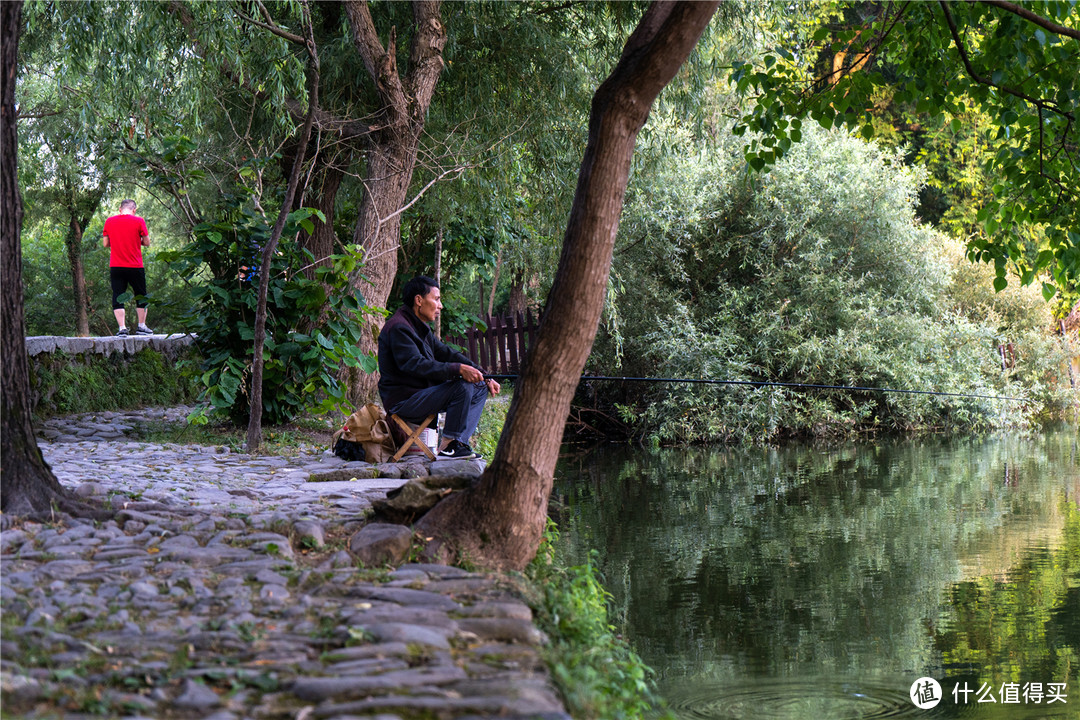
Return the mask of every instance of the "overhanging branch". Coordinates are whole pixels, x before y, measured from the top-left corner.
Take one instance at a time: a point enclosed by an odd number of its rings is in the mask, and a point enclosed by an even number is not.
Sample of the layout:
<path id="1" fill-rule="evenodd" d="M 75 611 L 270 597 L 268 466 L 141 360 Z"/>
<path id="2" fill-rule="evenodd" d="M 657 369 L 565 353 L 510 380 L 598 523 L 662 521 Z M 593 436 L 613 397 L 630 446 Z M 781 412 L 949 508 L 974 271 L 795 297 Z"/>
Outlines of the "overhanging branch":
<path id="1" fill-rule="evenodd" d="M 939 4 L 942 9 L 953 40 L 965 69 L 968 75 L 977 82 L 997 89 L 1008 94 L 1028 102 L 1038 108 L 1049 110 L 1070 120 L 1074 117 L 1072 113 L 1062 109 L 1056 102 L 1031 96 L 1015 88 L 995 82 L 991 79 L 980 74 L 973 68 L 965 46 L 958 30 L 957 25 L 946 0 L 939 0 Z"/>
<path id="2" fill-rule="evenodd" d="M 1057 24 L 1015 3 L 1004 0 L 983 0 L 986 4 L 1000 8 L 1027 20 L 1057 35 L 1063 35 L 1080 40 L 1080 30 Z"/>

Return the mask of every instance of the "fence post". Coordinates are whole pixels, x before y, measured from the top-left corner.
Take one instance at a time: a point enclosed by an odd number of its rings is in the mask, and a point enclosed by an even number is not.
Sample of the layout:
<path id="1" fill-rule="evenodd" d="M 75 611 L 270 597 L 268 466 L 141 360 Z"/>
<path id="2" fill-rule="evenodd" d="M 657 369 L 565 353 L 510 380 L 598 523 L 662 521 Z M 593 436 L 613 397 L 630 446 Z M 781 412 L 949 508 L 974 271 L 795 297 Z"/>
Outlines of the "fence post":
<path id="1" fill-rule="evenodd" d="M 508 370 L 506 346 L 506 336 L 504 319 L 500 317 L 492 318 L 493 322 L 493 335 L 498 351 L 500 372 L 503 374 L 508 374 Z"/>
<path id="2" fill-rule="evenodd" d="M 530 307 L 527 311 L 529 343 L 530 348 L 536 341 L 536 337 L 538 330 L 538 325 Z"/>
<path id="3" fill-rule="evenodd" d="M 517 374 L 520 370 L 518 346 L 521 339 L 521 322 L 514 322 L 514 316 L 507 317 L 507 344 L 509 352 L 509 362 L 511 372 Z"/>

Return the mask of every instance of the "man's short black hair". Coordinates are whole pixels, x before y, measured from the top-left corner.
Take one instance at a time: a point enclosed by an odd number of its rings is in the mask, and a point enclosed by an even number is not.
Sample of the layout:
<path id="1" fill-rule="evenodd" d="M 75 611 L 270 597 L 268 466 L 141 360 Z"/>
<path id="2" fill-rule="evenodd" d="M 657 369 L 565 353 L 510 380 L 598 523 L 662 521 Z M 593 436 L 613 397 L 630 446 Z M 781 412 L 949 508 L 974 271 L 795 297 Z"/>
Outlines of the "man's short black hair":
<path id="1" fill-rule="evenodd" d="M 438 288 L 439 286 L 435 280 L 427 276 L 418 275 L 414 277 L 405 284 L 402 290 L 402 299 L 405 306 L 412 309 L 414 304 L 414 300 L 416 296 L 425 296 L 429 293 L 431 288 Z"/>

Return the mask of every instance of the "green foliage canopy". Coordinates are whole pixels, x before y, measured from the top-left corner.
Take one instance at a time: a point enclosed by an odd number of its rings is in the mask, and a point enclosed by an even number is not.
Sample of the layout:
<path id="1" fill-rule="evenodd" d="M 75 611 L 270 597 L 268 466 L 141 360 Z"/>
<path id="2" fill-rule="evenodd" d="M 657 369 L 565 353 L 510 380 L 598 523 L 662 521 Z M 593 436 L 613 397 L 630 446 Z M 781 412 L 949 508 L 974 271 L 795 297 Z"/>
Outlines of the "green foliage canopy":
<path id="1" fill-rule="evenodd" d="M 798 45 L 771 48 L 758 63 L 736 63 L 731 79 L 738 89 L 753 96 L 757 103 L 740 119 L 736 132 L 754 131 L 745 154 L 750 165 L 758 170 L 782 157 L 803 135 L 802 118 L 810 117 L 825 127 L 844 125 L 870 138 L 874 132 L 872 106 L 882 88 L 894 88 L 897 100 L 914 105 L 917 111 L 946 116 L 953 129 L 960 129 L 965 114 L 975 108 L 993 123 L 986 140 L 998 147 L 985 168 L 999 180 L 993 187 L 994 196 L 977 213 L 986 233 L 969 240 L 969 258 L 995 264 L 997 290 L 1007 285 L 1006 268 L 1012 262 L 1024 285 L 1044 276 L 1043 293 L 1048 300 L 1058 290 L 1074 290 L 1080 277 L 1080 127 L 1077 123 L 1080 101 L 1080 10 L 1075 3 L 1049 1 L 1016 5 L 1009 3 L 892 2 L 863 7 L 858 24 L 837 29 L 824 24 Z M 1022 230 L 1035 225 L 1043 231 L 1033 248 Z M 836 62 L 813 69 L 819 53 Z M 838 5 L 860 10 L 858 3 Z"/>

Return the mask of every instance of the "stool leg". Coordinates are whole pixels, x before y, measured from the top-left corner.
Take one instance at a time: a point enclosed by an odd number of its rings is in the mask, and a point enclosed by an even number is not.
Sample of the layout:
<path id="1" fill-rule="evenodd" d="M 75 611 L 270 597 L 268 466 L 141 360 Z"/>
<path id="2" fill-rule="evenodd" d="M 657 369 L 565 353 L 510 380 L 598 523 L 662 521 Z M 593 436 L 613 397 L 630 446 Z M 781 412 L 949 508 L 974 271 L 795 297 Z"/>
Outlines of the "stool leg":
<path id="1" fill-rule="evenodd" d="M 430 415 L 414 429 L 410 428 L 408 423 L 395 414 L 390 416 L 408 436 L 402 445 L 392 458 L 391 462 L 398 462 L 411 445 L 416 444 L 430 460 L 435 460 L 435 456 L 428 446 L 419 439 L 419 434 L 425 430 L 435 417 L 435 415 Z"/>

